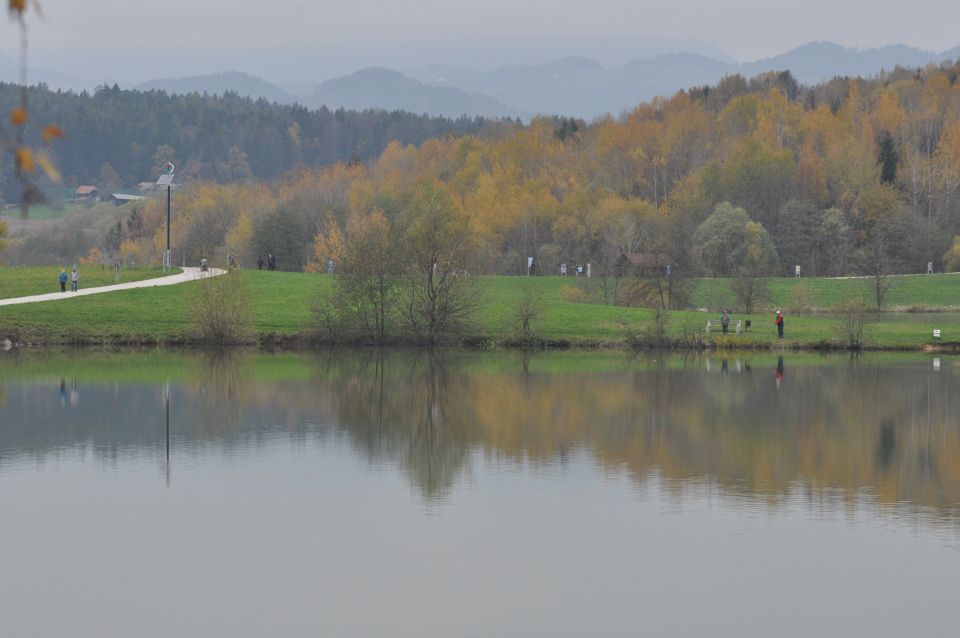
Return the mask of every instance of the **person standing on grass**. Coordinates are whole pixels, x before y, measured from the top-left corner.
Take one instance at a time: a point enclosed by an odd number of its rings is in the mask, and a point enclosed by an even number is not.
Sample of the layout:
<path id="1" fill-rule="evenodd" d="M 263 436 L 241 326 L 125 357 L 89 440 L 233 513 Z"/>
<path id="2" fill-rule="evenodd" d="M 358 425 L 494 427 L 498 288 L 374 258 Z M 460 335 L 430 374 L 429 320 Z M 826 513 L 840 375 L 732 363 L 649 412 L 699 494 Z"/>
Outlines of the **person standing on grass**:
<path id="1" fill-rule="evenodd" d="M 725 309 L 722 314 L 721 321 L 722 330 L 723 334 L 728 334 L 728 329 L 730 320 L 728 310 Z"/>
<path id="2" fill-rule="evenodd" d="M 262 256 L 259 256 L 257 262 L 257 266 L 259 271 L 262 271 L 264 263 L 264 260 Z"/>
<path id="3" fill-rule="evenodd" d="M 777 324 L 778 335 L 778 339 L 782 339 L 784 335 L 784 320 L 782 312 L 778 309 L 776 312 L 775 321 L 776 326 Z"/>
<path id="4" fill-rule="evenodd" d="M 65 270 L 62 267 L 59 276 L 59 282 L 62 293 L 66 291 L 66 284 L 68 280 L 68 276 Z"/>
<path id="5" fill-rule="evenodd" d="M 72 292 L 78 292 L 79 282 L 79 273 L 76 265 L 74 265 L 71 275 L 71 288 Z"/>

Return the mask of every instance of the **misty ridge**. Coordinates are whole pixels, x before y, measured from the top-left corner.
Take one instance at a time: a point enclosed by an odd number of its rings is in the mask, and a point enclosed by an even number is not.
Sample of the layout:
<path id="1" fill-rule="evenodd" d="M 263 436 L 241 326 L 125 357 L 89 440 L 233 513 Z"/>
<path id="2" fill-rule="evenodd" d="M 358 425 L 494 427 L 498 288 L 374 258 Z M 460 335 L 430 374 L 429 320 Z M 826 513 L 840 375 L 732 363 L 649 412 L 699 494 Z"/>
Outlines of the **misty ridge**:
<path id="1" fill-rule="evenodd" d="M 606 67 L 587 57 L 567 57 L 542 65 L 507 65 L 486 72 L 458 66 L 432 65 L 403 72 L 375 66 L 313 85 L 308 82 L 281 85 L 238 71 L 188 77 L 150 80 L 134 87 L 141 90 L 162 90 L 176 94 L 198 93 L 221 94 L 229 91 L 239 95 L 284 104 L 299 104 L 309 108 L 398 110 L 443 117 L 473 116 L 530 118 L 536 115 L 554 115 L 592 119 L 610 114 L 617 115 L 657 96 L 668 96 L 692 86 L 712 84 L 728 75 L 739 74 L 750 77 L 771 71 L 789 70 L 798 83 L 811 85 L 839 76 L 868 77 L 900 67 L 916 67 L 951 62 L 960 56 L 960 46 L 938 53 L 904 45 L 891 45 L 868 49 L 849 48 L 830 42 L 813 42 L 755 62 L 739 63 L 695 53 L 666 53 L 647 59 L 634 60 L 619 67 Z"/>
<path id="2" fill-rule="evenodd" d="M 450 135 L 487 135 L 512 130 L 541 113 L 554 117 L 581 117 L 587 121 L 609 115 L 620 116 L 653 99 L 708 87 L 730 77 L 755 78 L 786 69 L 798 88 L 808 90 L 835 77 L 890 77 L 894 69 L 914 70 L 930 65 L 945 65 L 960 54 L 960 46 L 940 54 L 902 45 L 860 50 L 820 41 L 747 65 L 700 54 L 665 54 L 612 69 L 585 58 L 565 58 L 546 65 L 512 65 L 485 72 L 456 67 L 433 66 L 413 72 L 420 80 L 386 68 L 370 68 L 314 85 L 306 82 L 278 85 L 240 71 L 144 82 L 132 90 L 102 84 L 91 92 L 60 87 L 57 73 L 31 70 L 30 104 L 36 120 L 57 122 L 71 133 L 57 148 L 56 159 L 68 185 L 93 184 L 107 191 L 121 190 L 154 178 L 163 162 L 177 158 L 181 180 L 211 180 L 223 183 L 251 179 L 275 179 L 293 169 L 376 159 L 391 141 L 417 146 L 428 139 Z M 0 54 L 0 108 L 12 109 L 20 90 L 14 82 L 3 84 L 1 79 L 17 75 L 15 61 Z M 15 202 L 20 197 L 11 162 L 0 167 L 0 201 Z"/>

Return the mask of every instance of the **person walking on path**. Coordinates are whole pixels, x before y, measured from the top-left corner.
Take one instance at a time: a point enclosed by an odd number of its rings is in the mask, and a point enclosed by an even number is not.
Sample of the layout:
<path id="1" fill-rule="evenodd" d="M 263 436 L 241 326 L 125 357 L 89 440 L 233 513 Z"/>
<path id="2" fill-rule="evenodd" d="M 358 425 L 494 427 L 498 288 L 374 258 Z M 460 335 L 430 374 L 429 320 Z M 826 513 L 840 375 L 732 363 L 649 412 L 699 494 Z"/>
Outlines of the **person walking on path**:
<path id="1" fill-rule="evenodd" d="M 276 267 L 276 261 L 275 257 L 271 254 L 270 255 L 269 253 L 267 263 L 268 261 L 268 270 L 270 271 L 274 271 Z"/>
<path id="2" fill-rule="evenodd" d="M 778 339 L 782 339 L 784 336 L 784 320 L 782 312 L 778 309 L 776 312 L 775 321 L 776 326 L 777 324 L 778 335 Z"/>
<path id="3" fill-rule="evenodd" d="M 59 282 L 62 293 L 66 291 L 66 284 L 68 280 L 68 276 L 65 269 L 61 268 L 59 275 Z"/>
<path id="4" fill-rule="evenodd" d="M 262 256 L 258 256 L 257 264 L 258 270 L 262 271 L 264 263 L 264 260 Z"/>
<path id="5" fill-rule="evenodd" d="M 722 331 L 724 335 L 728 334 L 728 329 L 730 320 L 728 310 L 725 309 L 722 314 L 721 321 Z"/>
<path id="6" fill-rule="evenodd" d="M 72 270 L 71 277 L 71 288 L 72 292 L 77 292 L 79 285 L 79 274 L 78 270 L 75 265 Z"/>

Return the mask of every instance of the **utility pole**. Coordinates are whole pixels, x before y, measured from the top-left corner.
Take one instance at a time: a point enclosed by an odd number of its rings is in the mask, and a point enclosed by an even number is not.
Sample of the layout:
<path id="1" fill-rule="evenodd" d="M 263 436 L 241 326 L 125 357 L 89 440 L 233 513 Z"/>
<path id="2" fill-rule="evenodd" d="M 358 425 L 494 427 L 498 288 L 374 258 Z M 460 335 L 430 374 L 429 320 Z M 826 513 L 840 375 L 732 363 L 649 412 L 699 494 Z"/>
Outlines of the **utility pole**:
<path id="1" fill-rule="evenodd" d="M 171 210 L 171 193 L 175 167 L 172 162 L 167 162 L 163 168 L 163 172 L 157 182 L 158 186 L 166 186 L 167 192 L 167 215 L 166 238 L 166 250 L 164 255 L 163 264 L 164 272 L 172 268 L 171 249 L 171 223 L 172 219 Z"/>

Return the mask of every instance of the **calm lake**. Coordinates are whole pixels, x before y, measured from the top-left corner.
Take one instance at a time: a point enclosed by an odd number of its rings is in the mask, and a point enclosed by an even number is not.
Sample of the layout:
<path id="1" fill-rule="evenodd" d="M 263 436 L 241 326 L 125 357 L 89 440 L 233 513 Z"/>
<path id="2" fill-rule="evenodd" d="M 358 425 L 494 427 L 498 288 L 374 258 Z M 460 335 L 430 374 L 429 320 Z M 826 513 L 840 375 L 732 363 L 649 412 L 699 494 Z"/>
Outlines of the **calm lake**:
<path id="1" fill-rule="evenodd" d="M 310 354 L 86 352 L 0 353 L 0 635 L 12 637 L 193 636 L 517 636 L 955 636 L 960 615 L 960 358 L 896 355 L 832 356 L 762 353 L 734 356 L 631 356 L 620 353 L 502 353 L 336 351 Z"/>

